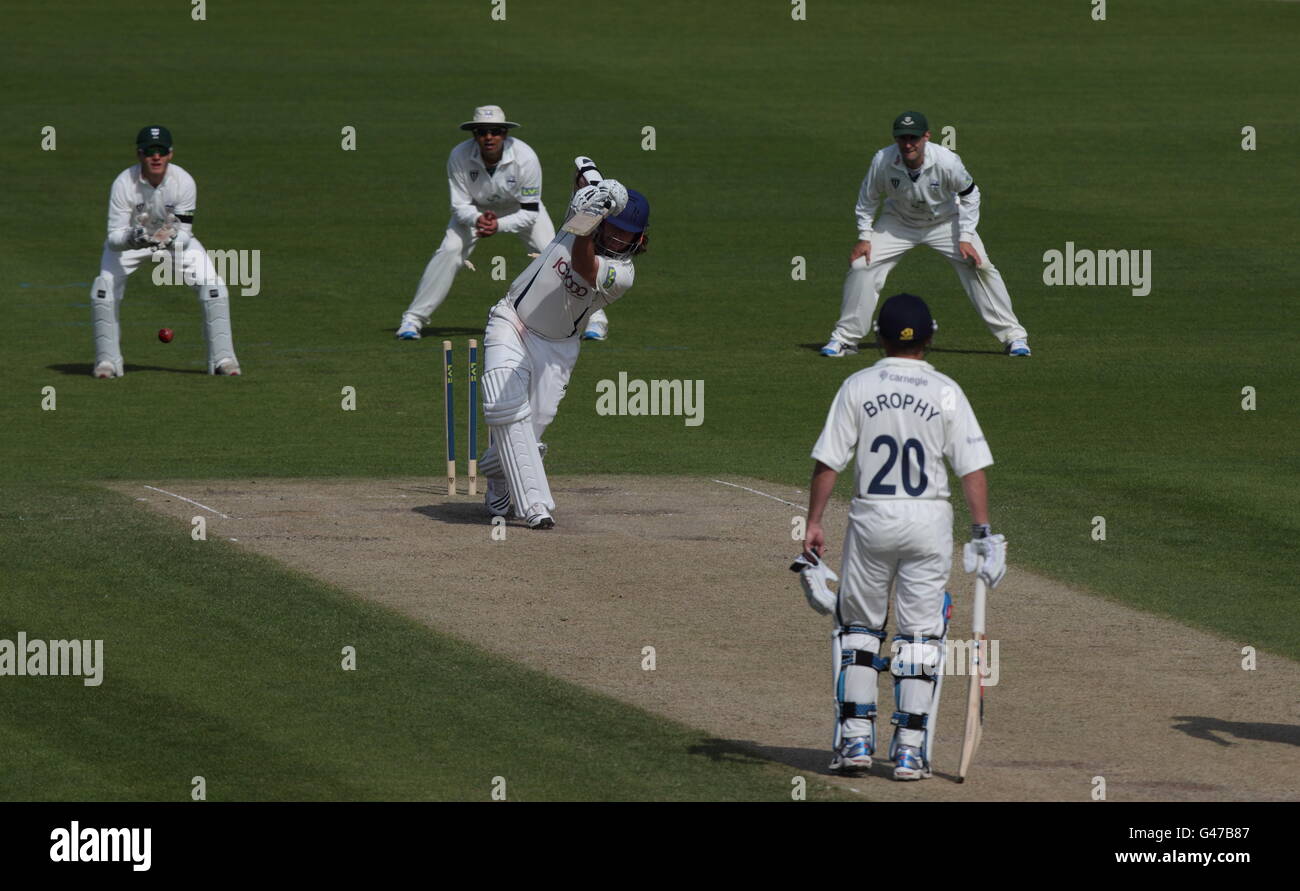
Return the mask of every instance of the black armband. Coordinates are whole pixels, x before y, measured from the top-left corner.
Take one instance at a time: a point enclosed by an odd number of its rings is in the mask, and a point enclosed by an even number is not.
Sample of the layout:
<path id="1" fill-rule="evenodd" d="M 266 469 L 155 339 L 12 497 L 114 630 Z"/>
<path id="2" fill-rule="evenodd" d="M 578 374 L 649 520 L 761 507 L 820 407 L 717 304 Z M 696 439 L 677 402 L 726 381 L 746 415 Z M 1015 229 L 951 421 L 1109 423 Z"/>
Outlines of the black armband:
<path id="1" fill-rule="evenodd" d="M 524 211 L 530 211 L 535 212 L 539 211 L 540 206 L 540 202 L 533 202 L 529 203 L 520 203 L 520 209 Z"/>
<path id="2" fill-rule="evenodd" d="M 193 220 L 193 214 L 175 214 L 176 220 L 179 222 L 187 224 L 192 224 Z"/>
<path id="3" fill-rule="evenodd" d="M 960 192 L 959 195 L 961 197 L 965 197 L 970 194 L 975 190 L 976 186 L 973 181 L 972 184 L 965 190 Z"/>

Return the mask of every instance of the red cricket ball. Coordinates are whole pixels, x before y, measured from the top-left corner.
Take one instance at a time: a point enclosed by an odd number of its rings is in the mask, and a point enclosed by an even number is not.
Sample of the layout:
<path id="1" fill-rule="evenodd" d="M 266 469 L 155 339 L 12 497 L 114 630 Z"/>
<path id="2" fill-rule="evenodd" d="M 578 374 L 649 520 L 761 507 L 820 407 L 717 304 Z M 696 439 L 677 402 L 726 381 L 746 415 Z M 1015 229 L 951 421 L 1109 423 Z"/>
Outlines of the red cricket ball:
<path id="1" fill-rule="evenodd" d="M 172 330 L 168 328 L 161 328 L 158 333 L 158 338 L 161 342 L 166 343 L 171 342 L 174 336 L 174 334 Z"/>

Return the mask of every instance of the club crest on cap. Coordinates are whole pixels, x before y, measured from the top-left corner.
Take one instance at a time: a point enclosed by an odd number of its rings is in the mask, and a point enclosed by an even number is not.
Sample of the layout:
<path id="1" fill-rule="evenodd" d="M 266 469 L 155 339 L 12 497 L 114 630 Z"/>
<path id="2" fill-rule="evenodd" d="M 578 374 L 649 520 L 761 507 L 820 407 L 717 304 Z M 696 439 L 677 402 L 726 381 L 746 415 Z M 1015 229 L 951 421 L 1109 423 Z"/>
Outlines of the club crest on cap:
<path id="1" fill-rule="evenodd" d="M 913 339 L 914 331 L 912 327 L 905 327 L 900 333 L 900 340 L 909 340 Z"/>

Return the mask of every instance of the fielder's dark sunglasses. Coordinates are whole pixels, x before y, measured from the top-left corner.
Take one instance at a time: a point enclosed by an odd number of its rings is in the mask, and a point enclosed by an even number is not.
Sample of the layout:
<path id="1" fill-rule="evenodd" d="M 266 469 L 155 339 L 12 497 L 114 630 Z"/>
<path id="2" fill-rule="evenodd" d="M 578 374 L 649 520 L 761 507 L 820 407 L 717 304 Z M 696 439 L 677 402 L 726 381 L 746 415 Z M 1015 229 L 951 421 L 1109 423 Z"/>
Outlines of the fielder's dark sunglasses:
<path id="1" fill-rule="evenodd" d="M 145 158 L 156 156 L 164 156 L 168 154 L 170 150 L 156 146 L 138 150 Z"/>
<path id="2" fill-rule="evenodd" d="M 501 128 L 476 128 L 473 132 L 476 137 L 481 137 L 486 135 L 497 136 L 502 136 L 507 132 L 506 128 Z"/>

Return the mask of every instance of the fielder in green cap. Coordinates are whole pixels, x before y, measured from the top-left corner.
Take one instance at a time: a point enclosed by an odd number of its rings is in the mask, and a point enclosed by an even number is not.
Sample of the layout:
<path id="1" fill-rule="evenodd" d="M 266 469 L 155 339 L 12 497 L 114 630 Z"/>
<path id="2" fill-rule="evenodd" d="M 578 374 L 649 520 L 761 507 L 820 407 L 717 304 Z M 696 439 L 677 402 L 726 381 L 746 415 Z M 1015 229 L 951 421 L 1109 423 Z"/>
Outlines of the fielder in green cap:
<path id="1" fill-rule="evenodd" d="M 891 128 L 895 143 L 877 151 L 861 187 L 857 205 L 858 240 L 850 254 L 850 268 L 843 288 L 841 316 L 821 354 L 833 358 L 857 352 L 886 279 L 903 255 L 917 245 L 927 245 L 942 254 L 954 268 L 966 293 L 987 326 L 1010 357 L 1030 356 L 1026 330 L 1017 319 L 1004 280 L 988 256 L 976 229 L 979 219 L 980 191 L 956 152 L 931 142 L 928 119 L 924 113 L 912 110 L 896 115 Z"/>

